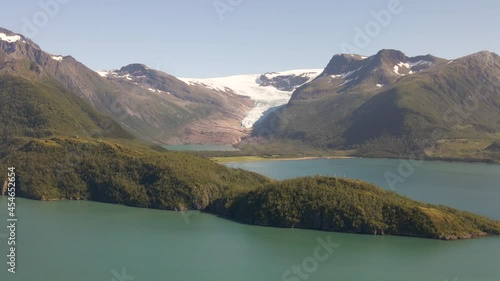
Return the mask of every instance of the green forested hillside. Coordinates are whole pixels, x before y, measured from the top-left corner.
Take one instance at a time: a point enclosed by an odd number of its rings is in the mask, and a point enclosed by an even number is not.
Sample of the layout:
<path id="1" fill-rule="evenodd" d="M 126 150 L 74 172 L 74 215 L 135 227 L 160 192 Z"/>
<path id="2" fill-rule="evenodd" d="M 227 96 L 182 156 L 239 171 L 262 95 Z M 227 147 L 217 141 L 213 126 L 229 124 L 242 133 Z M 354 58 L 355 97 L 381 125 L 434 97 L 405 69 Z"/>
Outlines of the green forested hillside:
<path id="1" fill-rule="evenodd" d="M 11 76 L 0 76 L 0 129 L 6 133 L 20 137 L 46 137 L 54 135 L 77 135 L 91 137 L 111 137 L 132 139 L 131 135 L 124 130 L 115 122 L 96 111 L 87 104 L 64 89 L 56 81 L 37 82 Z"/>
<path id="2" fill-rule="evenodd" d="M 37 82 L 21 78 L 0 74 L 0 157 L 16 147 L 25 143 L 32 138 L 44 138 L 52 136 L 63 136 L 97 138 L 133 139 L 134 137 L 113 120 L 99 113 L 79 98 L 66 91 L 56 81 Z"/>
<path id="3" fill-rule="evenodd" d="M 140 145 L 125 144 L 112 141 L 99 141 L 63 138 L 51 138 L 53 139 L 32 140 L 3 159 L 1 163 L 17 168 L 18 182 L 18 196 L 40 200 L 78 199 L 121 204 L 142 207 L 174 210 L 203 209 L 213 200 L 230 193 L 253 189 L 270 180 L 264 177 L 247 171 L 229 169 L 210 160 L 200 158 L 186 154 L 157 150 Z"/>
<path id="4" fill-rule="evenodd" d="M 211 210 L 247 223 L 292 228 L 303 228 L 355 233 L 398 235 L 442 239 L 469 238 L 486 234 L 500 234 L 500 224 L 489 220 L 483 217 L 441 206 L 434 206 L 420 203 L 361 181 L 321 177 L 309 177 L 268 184 L 263 188 L 242 194 L 234 198 L 220 200 L 211 206 Z"/>
<path id="5" fill-rule="evenodd" d="M 217 164 L 210 160 L 181 153 L 167 152 L 138 145 L 124 145 L 116 142 L 61 138 L 33 140 L 1 160 L 3 170 L 11 166 L 16 167 L 18 196 L 32 199 L 49 200 L 77 199 L 120 204 L 139 207 L 172 210 L 203 210 L 251 224 L 292 228 L 303 228 L 342 232 L 409 236 L 439 239 L 460 239 L 478 237 L 490 234 L 500 234 L 500 223 L 483 217 L 445 207 L 438 207 L 420 203 L 360 181 L 321 177 L 296 179 L 278 182 L 247 171 L 231 169 Z"/>

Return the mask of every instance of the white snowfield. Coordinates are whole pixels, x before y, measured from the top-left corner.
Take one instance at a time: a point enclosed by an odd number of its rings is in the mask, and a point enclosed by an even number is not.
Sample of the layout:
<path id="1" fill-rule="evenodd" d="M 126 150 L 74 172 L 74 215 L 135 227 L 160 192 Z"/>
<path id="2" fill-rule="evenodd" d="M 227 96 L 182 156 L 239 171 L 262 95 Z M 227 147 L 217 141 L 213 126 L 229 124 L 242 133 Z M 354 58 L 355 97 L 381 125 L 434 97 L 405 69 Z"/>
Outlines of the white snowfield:
<path id="1" fill-rule="evenodd" d="M 399 62 L 398 64 L 394 66 L 394 72 L 397 74 L 401 76 L 405 76 L 406 74 L 399 73 L 399 69 L 405 68 L 409 69 L 411 68 L 410 64 L 408 63 Z M 409 74 L 413 74 L 413 73 L 410 69 L 409 73 Z"/>
<path id="2" fill-rule="evenodd" d="M 110 71 L 102 70 L 97 70 L 99 71 L 94 71 L 102 77 L 107 77 L 110 73 Z"/>
<path id="3" fill-rule="evenodd" d="M 421 60 L 413 63 L 410 62 L 406 63 L 400 62 L 396 65 L 394 67 L 394 72 L 399 75 L 401 76 L 405 76 L 405 74 L 398 73 L 400 72 L 398 71 L 404 67 L 408 69 L 412 69 L 414 66 L 425 65 L 433 65 L 433 63 L 428 61 Z M 410 70 L 408 74 L 410 75 L 415 73 L 413 72 L 415 71 Z"/>
<path id="4" fill-rule="evenodd" d="M 292 95 L 293 91 L 286 91 L 280 90 L 273 86 L 260 86 L 260 79 L 261 74 L 251 74 L 249 75 L 241 75 L 226 77 L 201 79 L 191 78 L 178 78 L 184 82 L 191 85 L 200 85 L 215 90 L 226 92 L 233 92 L 238 95 L 250 97 L 254 102 L 254 107 L 247 113 L 246 117 L 242 120 L 241 125 L 245 128 L 249 129 L 263 116 L 266 111 L 288 103 Z M 302 69 L 280 72 L 274 72 L 263 74 L 269 79 L 281 76 L 303 76 L 308 78 L 308 81 L 300 86 L 310 82 L 322 73 L 324 69 Z"/>
<path id="5" fill-rule="evenodd" d="M 0 33 L 0 40 L 5 41 L 9 43 L 17 42 L 18 41 L 22 39 L 23 38 L 19 35 L 15 35 L 9 36 L 8 35 L 4 33 Z"/>
<path id="6" fill-rule="evenodd" d="M 60 62 L 63 60 L 63 56 L 51 56 L 52 59 Z"/>
<path id="7" fill-rule="evenodd" d="M 331 75 L 332 78 L 337 79 L 345 79 L 349 77 L 353 74 L 362 69 L 365 66 L 363 66 L 361 67 L 356 70 L 351 71 L 344 73 L 336 75 Z"/>
<path id="8" fill-rule="evenodd" d="M 121 75 L 121 76 L 117 74 L 117 70 L 108 70 L 110 71 L 102 70 L 95 71 L 95 72 L 102 77 L 107 78 L 105 77 L 111 76 L 116 78 L 125 79 L 129 81 L 133 81 L 133 77 L 129 74 Z M 144 76 L 138 76 L 134 78 L 144 78 Z"/>

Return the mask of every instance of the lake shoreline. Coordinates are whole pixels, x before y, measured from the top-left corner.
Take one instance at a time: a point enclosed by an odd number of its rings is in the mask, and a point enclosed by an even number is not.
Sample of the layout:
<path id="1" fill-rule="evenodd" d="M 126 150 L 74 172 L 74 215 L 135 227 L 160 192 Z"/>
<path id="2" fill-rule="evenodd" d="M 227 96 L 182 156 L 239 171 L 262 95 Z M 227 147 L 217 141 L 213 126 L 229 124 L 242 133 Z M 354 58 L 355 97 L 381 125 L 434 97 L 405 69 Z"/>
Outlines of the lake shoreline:
<path id="1" fill-rule="evenodd" d="M 269 158 L 258 156 L 243 156 L 239 157 L 213 157 L 209 158 L 220 164 L 233 163 L 246 163 L 257 162 L 280 161 L 304 161 L 309 160 L 332 159 L 357 159 L 363 157 L 347 156 L 324 156 L 318 157 L 320 156 L 314 157 L 315 156 L 307 157 L 296 157 L 274 158 Z"/>
<path id="2" fill-rule="evenodd" d="M 368 232 L 342 231 L 335 231 L 331 230 L 306 227 L 286 227 L 270 224 L 252 223 L 237 219 L 231 216 L 215 212 L 209 208 L 197 210 L 177 210 L 161 209 L 120 204 L 118 203 L 104 202 L 92 200 L 68 198 L 46 199 L 36 199 L 24 197 L 18 197 L 25 200 L 29 200 L 39 202 L 57 203 L 58 202 L 88 202 L 109 205 L 121 206 L 127 208 L 163 211 L 182 214 L 186 212 L 198 212 L 214 216 L 226 220 L 245 225 L 267 228 L 287 229 L 291 230 L 296 229 L 315 231 L 327 233 L 334 233 L 354 235 L 371 236 L 394 237 L 443 241 L 455 241 L 474 240 L 489 237 L 498 237 L 498 235 L 487 233 L 471 233 L 464 235 L 455 235 L 435 237 L 421 236 L 417 235 L 397 234 L 370 233 Z M 7 197 L 7 196 L 0 194 L 0 198 Z"/>
<path id="3" fill-rule="evenodd" d="M 315 156 L 295 157 L 273 158 L 268 158 L 260 156 L 230 156 L 226 157 L 210 157 L 208 158 L 220 164 L 239 163 L 261 162 L 278 161 L 299 161 L 316 160 L 327 159 L 331 160 L 336 159 L 375 159 L 398 160 L 412 160 L 414 159 L 383 157 L 374 157 L 352 156 Z M 460 159 L 448 158 L 429 157 L 422 160 L 425 161 L 432 162 L 455 163 L 482 164 L 496 165 L 500 165 L 500 162 L 488 159 Z"/>

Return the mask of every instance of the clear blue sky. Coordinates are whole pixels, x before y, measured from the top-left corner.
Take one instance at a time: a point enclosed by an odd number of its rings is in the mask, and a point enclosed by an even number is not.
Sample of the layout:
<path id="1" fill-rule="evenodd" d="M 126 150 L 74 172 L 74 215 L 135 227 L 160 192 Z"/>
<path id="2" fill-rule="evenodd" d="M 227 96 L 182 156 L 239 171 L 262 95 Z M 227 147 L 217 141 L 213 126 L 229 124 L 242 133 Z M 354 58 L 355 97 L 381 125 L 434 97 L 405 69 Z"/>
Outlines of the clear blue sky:
<path id="1" fill-rule="evenodd" d="M 370 12 L 385 9 L 391 0 L 360 0 L 356 1 L 310 0 L 150 0 L 137 1 L 116 0 L 63 0 L 70 2 L 60 6 L 58 12 L 49 16 L 48 23 L 30 37 L 45 50 L 54 54 L 71 55 L 93 69 L 114 69 L 130 63 L 142 63 L 180 77 L 212 77 L 248 73 L 259 73 L 299 68 L 323 68 L 334 54 L 343 52 L 340 46 L 343 42 L 354 45 L 355 27 L 364 29 L 373 18 Z M 455 58 L 482 50 L 489 50 L 500 54 L 500 37 L 497 32 L 500 25 L 500 1 L 494 0 L 457 1 L 401 0 L 402 13 L 393 14 L 391 22 L 370 39 L 370 43 L 361 48 L 361 54 L 370 55 L 384 48 L 400 49 L 409 55 L 425 54 L 429 53 L 446 58 Z M 26 29 L 23 17 L 33 22 L 33 17 L 38 15 L 43 24 L 43 10 L 39 3 L 58 0 L 24 0 L 20 1 L 2 1 L 0 12 L 0 26 L 21 33 Z M 224 12 L 224 5 L 235 6 Z M 217 12 L 214 3 L 218 3 L 221 10 Z"/>

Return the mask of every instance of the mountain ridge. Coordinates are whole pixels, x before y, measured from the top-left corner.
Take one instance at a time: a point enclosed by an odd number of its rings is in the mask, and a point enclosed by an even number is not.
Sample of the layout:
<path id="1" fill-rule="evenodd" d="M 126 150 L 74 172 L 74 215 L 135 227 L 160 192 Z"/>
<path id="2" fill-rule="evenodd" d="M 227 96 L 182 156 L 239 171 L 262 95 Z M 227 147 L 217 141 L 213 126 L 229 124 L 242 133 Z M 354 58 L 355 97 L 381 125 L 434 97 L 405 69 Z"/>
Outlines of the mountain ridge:
<path id="1" fill-rule="evenodd" d="M 357 150 L 358 155 L 403 156 L 415 149 L 415 140 L 427 139 L 431 130 L 447 131 L 435 143 L 466 139 L 482 143 L 473 149 L 482 150 L 478 158 L 484 157 L 488 146 L 497 140 L 498 129 L 496 113 L 498 89 L 492 82 L 498 70 L 498 55 L 488 51 L 483 51 L 460 58 L 448 60 L 429 55 L 409 57 L 399 50 L 384 49 L 369 57 L 353 54 L 334 55 L 324 69 L 309 69 L 204 79 L 178 78 L 138 63 L 130 64 L 113 71 L 93 71 L 72 57 L 55 55 L 45 52 L 28 38 L 0 28 L 2 35 L 0 42 L 0 74 L 16 75 L 29 80 L 55 79 L 69 91 L 86 100 L 101 113 L 110 116 L 133 134 L 150 142 L 176 144 L 261 144 L 263 130 L 279 141 L 291 141 L 322 149 Z M 460 122 L 463 128 L 450 129 L 440 114 L 461 104 L 466 98 L 466 91 L 473 91 L 484 86 L 490 95 L 486 103 L 482 98 L 481 108 Z M 437 155 L 448 148 L 441 144 L 438 149 L 425 151 L 427 156 Z M 387 151 L 386 146 L 399 147 Z"/>
<path id="2" fill-rule="evenodd" d="M 38 45 L 20 39 L 24 37 L 5 30 L 6 36 L 17 36 L 18 40 L 0 41 L 0 74 L 7 74 L 35 80 L 54 79 L 60 82 L 64 87 L 78 96 L 86 100 L 99 111 L 112 117 L 137 136 L 153 142 L 162 143 L 215 143 L 232 144 L 237 142 L 245 134 L 244 130 L 240 130 L 238 119 L 243 119 L 245 114 L 251 108 L 251 101 L 247 98 L 202 88 L 189 86 L 176 78 L 165 73 L 151 72 L 151 78 L 144 83 L 155 82 L 155 89 L 162 87 L 167 88 L 173 87 L 174 95 L 168 95 L 164 92 L 158 92 L 151 94 L 150 87 L 145 88 L 135 84 L 102 77 L 97 73 L 70 56 L 61 57 L 52 55 L 40 49 Z"/>
<path id="3" fill-rule="evenodd" d="M 335 55 L 326 71 L 313 81 L 295 91 L 290 102 L 275 115 L 267 118 L 256 131 L 268 128 L 274 128 L 273 137 L 279 140 L 294 140 L 314 146 L 330 149 L 357 149 L 359 154 L 364 156 L 405 157 L 419 150 L 417 143 L 429 138 L 436 144 L 431 148 L 425 148 L 417 154 L 423 153 L 429 157 L 438 155 L 449 148 L 439 143 L 447 139 L 454 140 L 468 139 L 478 143 L 476 147 L 461 145 L 467 151 L 468 157 L 482 159 L 496 156 L 484 152 L 486 142 L 493 143 L 500 135 L 499 116 L 500 87 L 498 81 L 500 69 L 500 58 L 497 54 L 487 51 L 483 51 L 453 60 L 446 60 L 429 55 L 409 58 L 397 50 L 383 50 L 373 56 L 364 59 L 351 57 L 347 55 Z M 438 139 L 432 139 L 432 133 L 438 130 L 444 131 Z M 477 102 L 473 110 L 467 108 L 466 102 Z"/>

